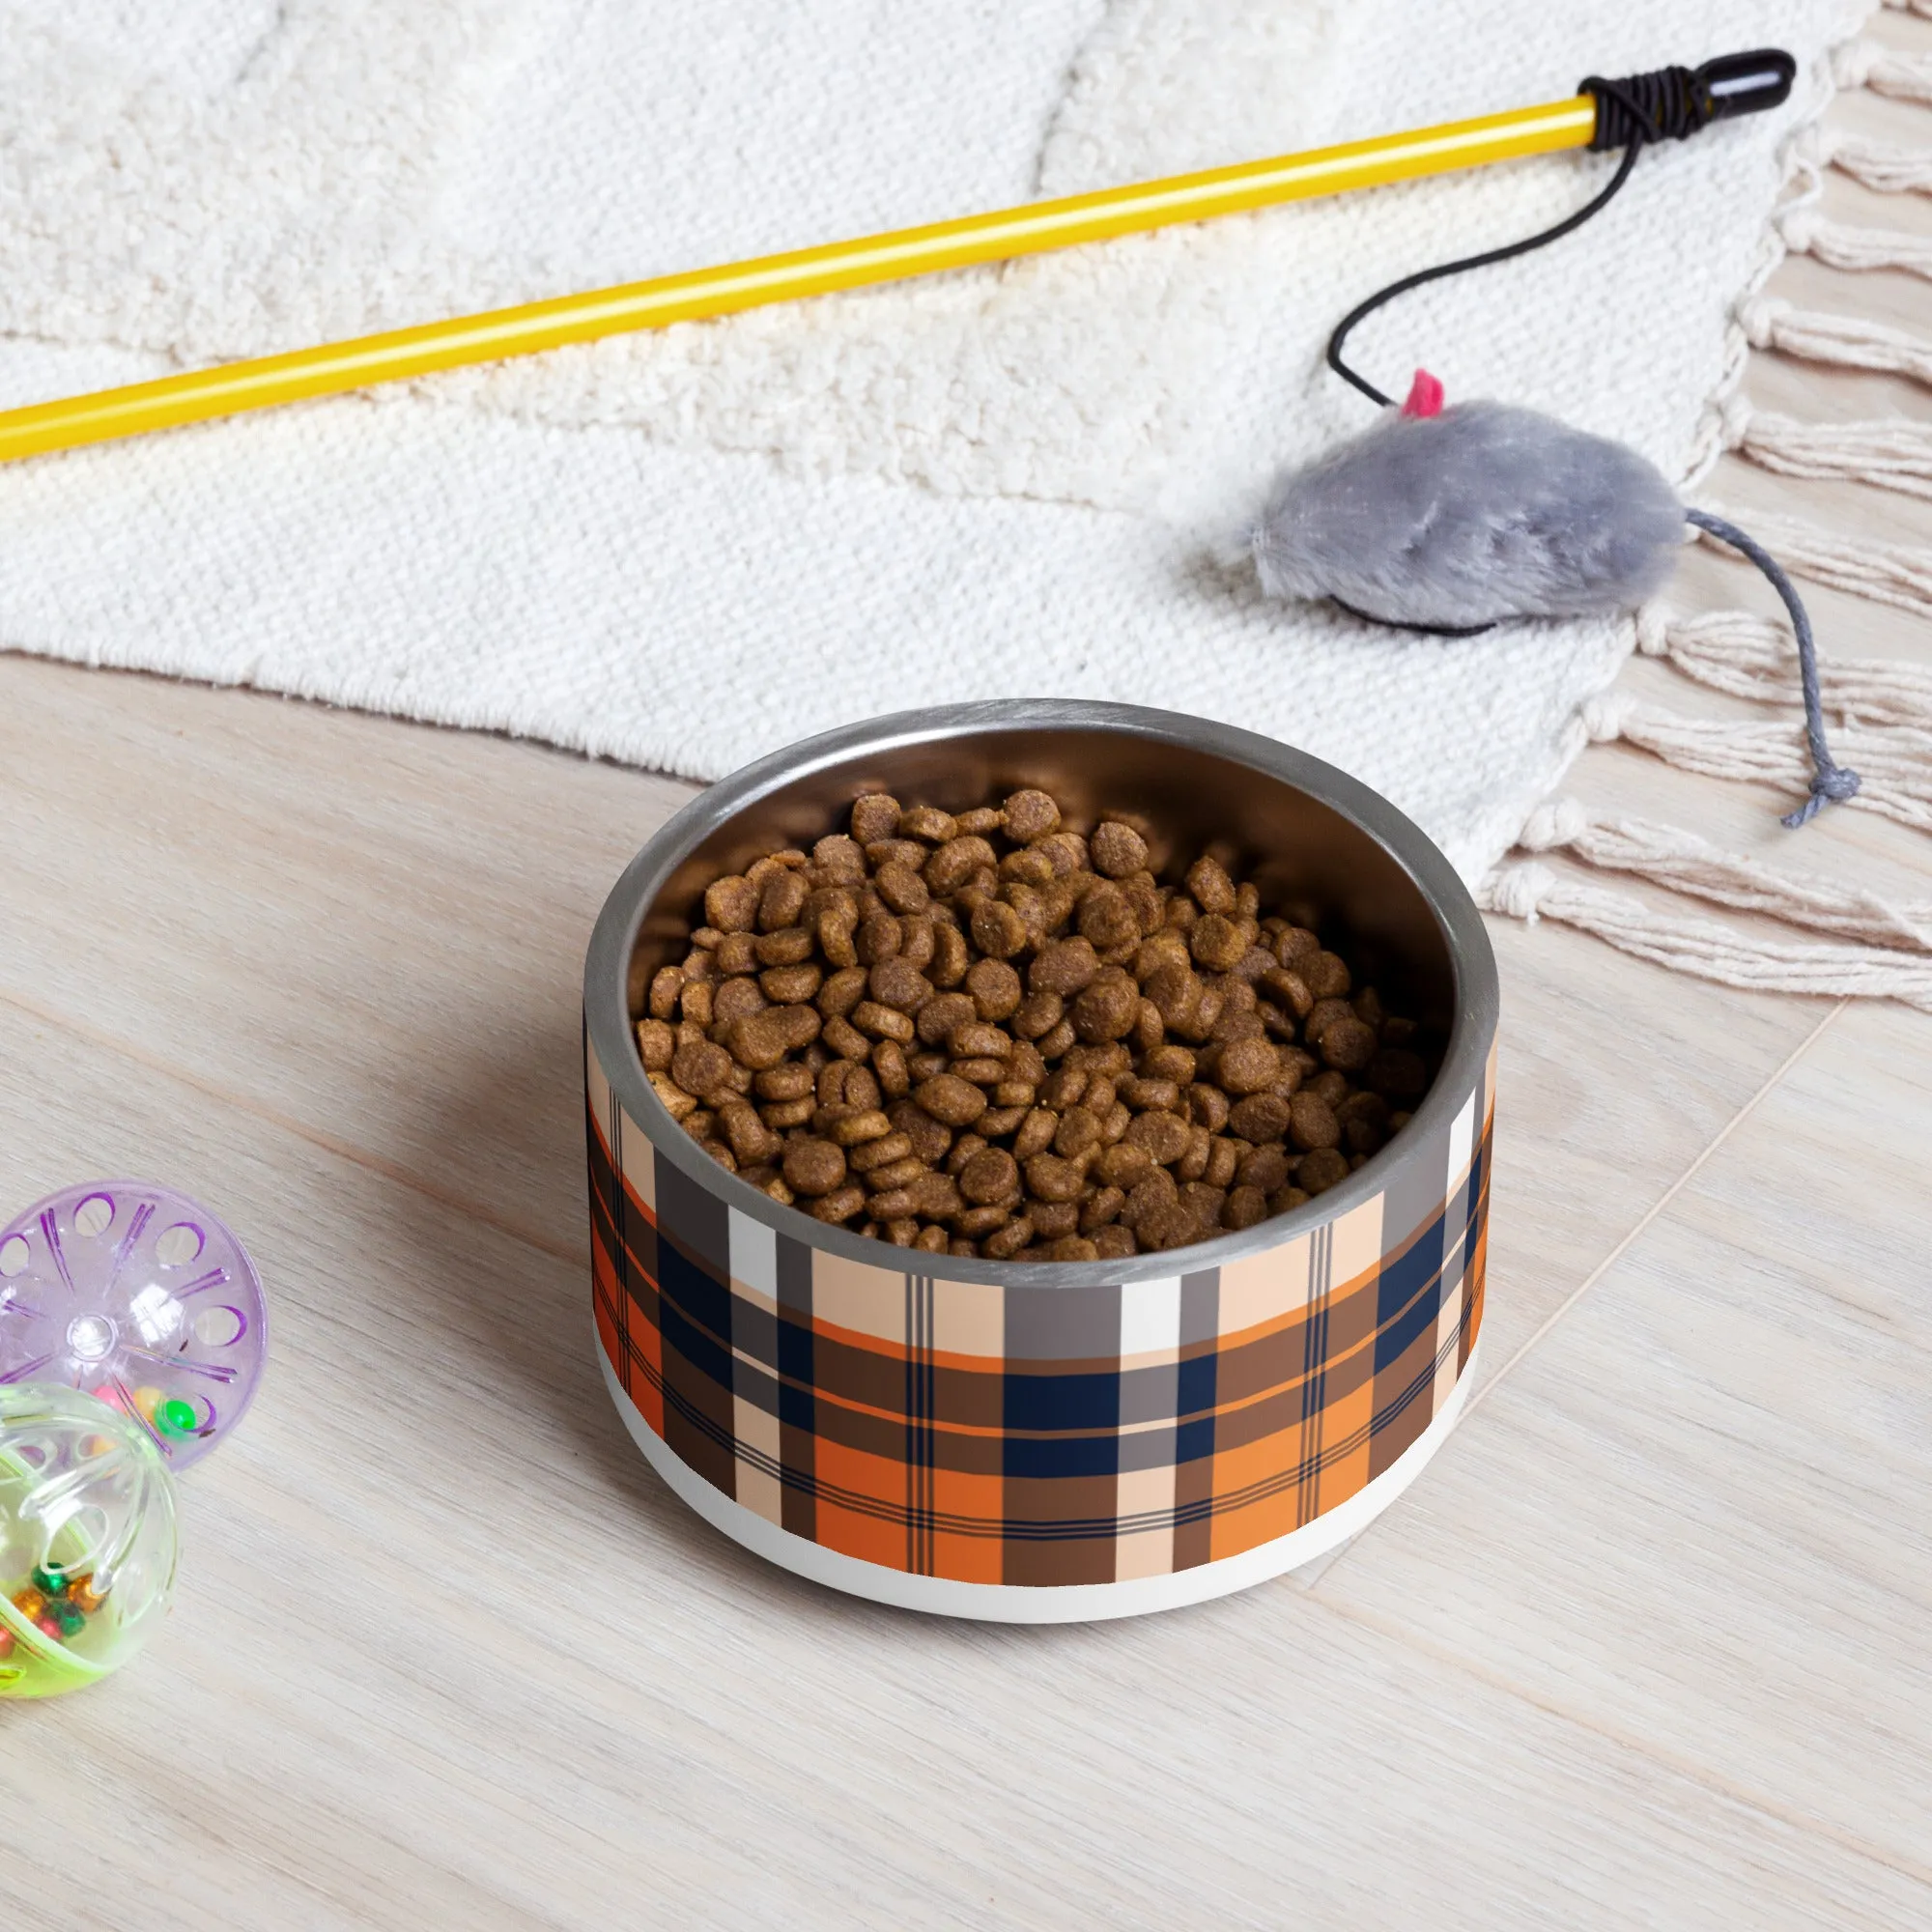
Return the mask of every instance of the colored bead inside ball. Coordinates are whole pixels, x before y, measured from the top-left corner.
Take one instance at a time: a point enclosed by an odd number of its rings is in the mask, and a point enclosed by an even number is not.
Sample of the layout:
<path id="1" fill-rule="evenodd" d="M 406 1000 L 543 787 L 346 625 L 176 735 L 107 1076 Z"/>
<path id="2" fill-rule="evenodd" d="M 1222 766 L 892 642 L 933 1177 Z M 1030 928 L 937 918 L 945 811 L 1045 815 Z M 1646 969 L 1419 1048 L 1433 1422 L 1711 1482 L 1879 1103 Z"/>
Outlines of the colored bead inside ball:
<path id="1" fill-rule="evenodd" d="M 173 1485 L 156 1442 L 141 1421 L 70 1386 L 31 1383 L 0 1387 L 0 1697 L 46 1696 L 85 1687 L 121 1666 L 141 1647 L 166 1610 L 174 1580 L 178 1542 Z"/>

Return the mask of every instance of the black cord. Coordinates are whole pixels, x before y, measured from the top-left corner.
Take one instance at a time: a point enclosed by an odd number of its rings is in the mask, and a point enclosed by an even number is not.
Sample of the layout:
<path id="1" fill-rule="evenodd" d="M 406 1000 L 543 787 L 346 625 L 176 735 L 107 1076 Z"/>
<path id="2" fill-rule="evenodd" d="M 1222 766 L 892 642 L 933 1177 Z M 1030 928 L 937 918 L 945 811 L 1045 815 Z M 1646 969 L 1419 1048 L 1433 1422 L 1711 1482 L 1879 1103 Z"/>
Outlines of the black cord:
<path id="1" fill-rule="evenodd" d="M 1412 273 L 1378 291 L 1347 315 L 1332 332 L 1326 347 L 1326 365 L 1378 407 L 1391 406 L 1393 399 L 1377 388 L 1342 358 L 1342 346 L 1358 323 L 1395 298 L 1426 283 L 1525 254 L 1563 238 L 1596 215 L 1626 185 L 1642 147 L 1651 139 L 1695 131 L 1688 125 L 1678 131 L 1689 88 L 1664 81 L 1665 74 L 1689 75 L 1690 70 L 1675 69 L 1616 83 L 1593 76 L 1579 83 L 1578 92 L 1591 94 L 1598 101 L 1598 126 L 1590 148 L 1623 145 L 1625 152 L 1609 183 L 1579 210 L 1545 231 L 1508 244 Z"/>
<path id="2" fill-rule="evenodd" d="M 1560 239 L 1595 215 L 1618 193 L 1629 178 L 1642 144 L 1632 142 L 1606 186 L 1584 207 L 1552 227 L 1533 237 L 1410 274 L 1381 289 L 1347 315 L 1331 334 L 1325 351 L 1328 367 L 1379 407 L 1390 406 L 1394 399 L 1378 390 L 1342 358 L 1342 344 L 1356 325 L 1391 299 L 1414 288 L 1466 270 L 1520 256 Z"/>

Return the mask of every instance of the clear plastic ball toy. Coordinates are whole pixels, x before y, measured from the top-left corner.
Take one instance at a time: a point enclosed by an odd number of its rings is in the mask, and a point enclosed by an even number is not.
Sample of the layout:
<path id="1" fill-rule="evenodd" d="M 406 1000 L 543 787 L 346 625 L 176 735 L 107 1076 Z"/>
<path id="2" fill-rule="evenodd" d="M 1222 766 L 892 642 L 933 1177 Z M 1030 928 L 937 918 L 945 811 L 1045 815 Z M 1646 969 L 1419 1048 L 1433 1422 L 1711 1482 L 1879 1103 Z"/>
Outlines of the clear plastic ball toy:
<path id="1" fill-rule="evenodd" d="M 140 1648 L 166 1611 L 175 1577 L 178 1541 L 174 1486 L 151 1433 L 134 1417 L 71 1386 L 24 1382 L 0 1386 L 0 1698 L 46 1696 L 84 1687 L 114 1671 Z"/>

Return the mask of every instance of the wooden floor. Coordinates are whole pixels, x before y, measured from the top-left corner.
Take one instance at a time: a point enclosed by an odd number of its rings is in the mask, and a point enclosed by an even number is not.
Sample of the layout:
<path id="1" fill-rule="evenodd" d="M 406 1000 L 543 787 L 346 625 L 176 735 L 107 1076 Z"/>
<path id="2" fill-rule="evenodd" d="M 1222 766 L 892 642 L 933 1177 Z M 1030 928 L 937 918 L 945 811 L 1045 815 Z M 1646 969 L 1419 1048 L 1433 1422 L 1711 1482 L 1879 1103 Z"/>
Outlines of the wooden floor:
<path id="1" fill-rule="evenodd" d="M 184 1482 L 185 1553 L 175 1612 L 144 1659 L 109 1686 L 51 1706 L 0 1706 L 0 1893 L 14 1922 L 99 1926 L 1479 1927 L 1932 1925 L 1932 1016 L 1724 991 L 1657 971 L 1558 928 L 1494 923 L 1506 1002 L 1487 1331 L 1476 1401 L 1434 1465 L 1373 1529 L 1310 1572 L 1207 1607 L 1123 1625 L 1018 1631 L 923 1620 L 838 1598 L 758 1564 L 685 1512 L 636 1455 L 604 1395 L 590 1348 L 578 1056 L 581 953 L 602 895 L 686 787 L 528 746 L 0 655 L 0 1207 L 91 1175 L 150 1174 L 203 1197 L 244 1234 L 269 1284 L 276 1340 L 247 1429 Z M 1578 770 L 1583 794 L 1757 841 L 1783 800 L 1676 777 L 1634 751 L 1599 750 Z M 1729 467 L 1708 494 L 1932 540 L 1932 504 L 1780 485 Z M 1923 842 L 1845 811 L 1778 848 L 1783 863 L 1859 866 L 1926 890 Z M 1753 392 L 1814 418 L 1927 408 L 1879 378 L 1826 381 L 1759 359 Z M 1924 650 L 1898 613 L 1820 594 L 1829 650 Z M 1863 277 L 1869 309 L 1926 329 L 1924 283 Z M 1686 598 L 1755 598 L 1747 579 L 1694 557 Z M 1834 185 L 1848 219 L 1918 217 Z M 1792 264 L 1778 287 L 1818 301 L 1817 270 Z M 1640 667 L 1654 690 L 1696 709 L 1671 674 Z"/>

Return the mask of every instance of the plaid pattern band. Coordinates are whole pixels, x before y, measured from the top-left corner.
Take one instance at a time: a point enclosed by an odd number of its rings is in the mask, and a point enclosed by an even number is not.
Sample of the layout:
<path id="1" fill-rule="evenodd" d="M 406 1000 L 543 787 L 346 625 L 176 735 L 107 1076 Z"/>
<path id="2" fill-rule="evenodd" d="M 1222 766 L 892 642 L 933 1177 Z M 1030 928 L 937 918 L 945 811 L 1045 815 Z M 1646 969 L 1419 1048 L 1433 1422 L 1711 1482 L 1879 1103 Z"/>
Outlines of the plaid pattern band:
<path id="1" fill-rule="evenodd" d="M 971 1582 L 1049 1586 L 1123 1581 L 1216 1562 L 1287 1535 L 1355 1494 L 1414 1442 L 1452 1394 L 1481 1324 L 1494 1057 L 1446 1129 L 1393 1143 L 1382 1193 L 1306 1234 L 1232 1264 L 1152 1280 L 1061 1289 L 981 1285 L 852 1262 L 741 1214 L 668 1160 L 622 1108 L 586 1042 L 587 1135 L 596 1328 L 620 1386 L 668 1449 L 724 1494 L 797 1536 L 889 1569 Z"/>

